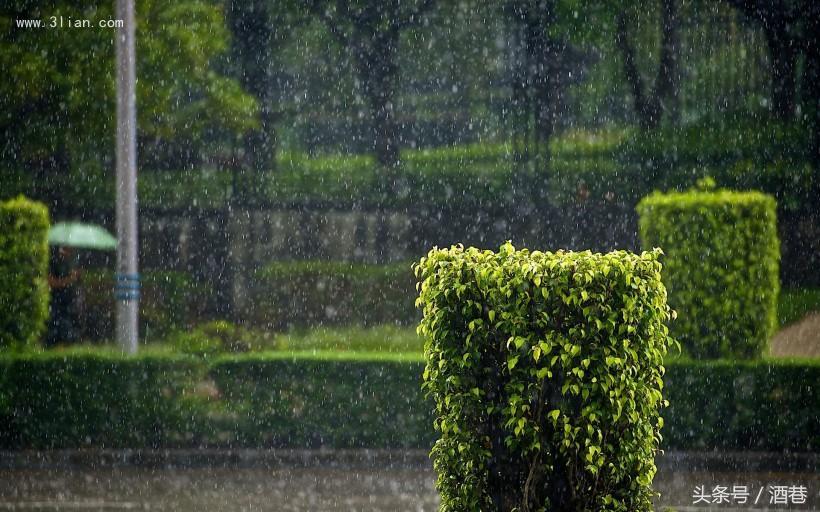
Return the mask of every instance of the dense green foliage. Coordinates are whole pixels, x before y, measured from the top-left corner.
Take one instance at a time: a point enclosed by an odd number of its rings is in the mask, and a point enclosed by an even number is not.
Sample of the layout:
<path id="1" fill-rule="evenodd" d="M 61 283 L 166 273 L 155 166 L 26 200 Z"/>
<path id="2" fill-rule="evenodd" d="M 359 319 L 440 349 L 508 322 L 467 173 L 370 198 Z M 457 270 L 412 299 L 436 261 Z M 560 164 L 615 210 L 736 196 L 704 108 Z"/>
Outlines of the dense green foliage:
<path id="1" fill-rule="evenodd" d="M 419 331 L 425 338 L 425 388 L 436 404 L 435 428 L 441 433 L 432 452 L 442 510 L 514 509 L 531 510 L 651 510 L 654 457 L 660 442 L 663 360 L 670 343 L 666 323 L 671 317 L 660 275 L 659 250 L 636 255 L 621 251 L 607 254 L 516 251 L 508 242 L 496 253 L 458 246 L 430 252 L 416 267 L 421 289 L 417 303 L 425 312 Z"/>
<path id="2" fill-rule="evenodd" d="M 0 356 L 0 448 L 66 448 L 86 446 L 126 447 L 221 446 L 283 446 L 295 448 L 310 446 L 387 448 L 392 447 L 429 448 L 435 440 L 433 405 L 425 400 L 419 386 L 424 365 L 421 353 L 306 352 L 245 354 L 203 360 L 148 348 L 136 359 L 97 349 Z M 661 448 L 673 450 L 700 449 L 816 452 L 820 443 L 818 422 L 820 366 L 816 361 L 711 362 L 680 361 L 667 363 L 664 393 L 669 400 Z"/>
<path id="3" fill-rule="evenodd" d="M 206 357 L 212 357 L 218 354 L 227 353 L 238 353 L 249 352 L 255 347 L 255 343 L 260 339 L 259 334 L 227 321 L 221 320 L 214 320 L 197 326 L 192 329 L 175 332 L 167 340 L 175 349 L 182 353 Z"/>
<path id="4" fill-rule="evenodd" d="M 45 205 L 21 197 L 0 203 L 0 349 L 19 349 L 34 345 L 45 330 L 48 315 L 49 291 L 47 278 L 49 253 L 47 240 L 50 221 Z"/>
<path id="5" fill-rule="evenodd" d="M 174 355 L 145 355 L 129 358 L 113 353 L 75 351 L 67 353 L 35 353 L 0 357 L 0 441 L 4 446 L 28 448 L 60 448 L 93 445 L 97 447 L 144 447 L 165 446 L 185 442 L 193 404 L 183 393 L 193 380 L 196 368 L 190 359 Z"/>
<path id="6" fill-rule="evenodd" d="M 412 323 L 416 318 L 413 303 L 413 279 L 409 264 L 374 265 L 338 262 L 310 261 L 273 262 L 258 272 L 253 291 L 255 298 L 247 316 L 251 323 L 277 329 L 281 329 L 288 326 L 356 324 L 363 325 L 375 325 L 387 323 Z"/>
<path id="7" fill-rule="evenodd" d="M 93 205 L 101 195 L 110 202 L 115 192 L 109 172 L 113 165 L 114 139 L 114 36 L 117 29 L 96 27 L 100 21 L 115 19 L 114 6 L 111 2 L 80 3 L 69 0 L 59 0 L 46 4 L 25 0 L 12 2 L 0 15 L 0 65 L 13 79 L 0 81 L 0 151 L 4 156 L 1 173 L 11 181 L 24 180 L 26 194 L 40 193 L 38 199 L 59 199 L 72 206 Z M 137 90 L 140 168 L 179 168 L 200 164 L 204 155 L 214 152 L 208 142 L 241 134 L 253 127 L 256 121 L 256 101 L 242 90 L 238 82 L 220 74 L 217 64 L 227 49 L 229 37 L 220 6 L 207 0 L 186 0 L 175 2 L 147 0 L 137 3 Z M 15 23 L 19 18 L 33 18 L 49 24 L 53 19 L 89 20 L 94 27 L 78 29 L 52 28 L 41 30 L 16 28 Z"/>
<path id="8" fill-rule="evenodd" d="M 645 198 L 638 206 L 641 239 L 644 247 L 661 247 L 666 253 L 664 278 L 669 294 L 669 305 L 678 312 L 679 319 L 672 327 L 672 333 L 692 356 L 699 358 L 733 357 L 756 358 L 763 354 L 777 323 L 776 311 L 779 286 L 780 247 L 777 234 L 775 202 L 772 197 L 758 192 L 696 191 L 681 193 L 653 194 Z"/>

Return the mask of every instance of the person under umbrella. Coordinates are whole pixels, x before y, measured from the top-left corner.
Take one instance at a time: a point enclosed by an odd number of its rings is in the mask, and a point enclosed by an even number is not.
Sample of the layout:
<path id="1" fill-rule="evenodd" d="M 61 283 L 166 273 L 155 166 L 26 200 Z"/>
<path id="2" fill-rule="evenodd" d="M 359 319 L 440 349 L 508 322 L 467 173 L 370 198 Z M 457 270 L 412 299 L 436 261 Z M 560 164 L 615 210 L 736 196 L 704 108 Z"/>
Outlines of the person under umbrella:
<path id="1" fill-rule="evenodd" d="M 50 313 L 50 321 L 45 343 L 47 347 L 62 343 L 74 343 L 78 341 L 80 334 L 78 311 L 79 282 L 82 275 L 75 248 L 103 250 L 112 250 L 116 248 L 117 240 L 101 227 L 96 225 L 77 222 L 60 222 L 51 227 L 48 238 L 49 244 L 57 248 L 52 253 L 48 281 L 51 290 Z"/>
<path id="2" fill-rule="evenodd" d="M 75 251 L 71 247 L 60 245 L 53 253 L 50 264 L 48 279 L 48 283 L 51 290 L 49 325 L 46 341 L 46 346 L 53 346 L 59 343 L 73 343 L 77 341 L 76 301 L 78 293 L 78 284 L 81 277 L 81 271 L 78 267 Z"/>

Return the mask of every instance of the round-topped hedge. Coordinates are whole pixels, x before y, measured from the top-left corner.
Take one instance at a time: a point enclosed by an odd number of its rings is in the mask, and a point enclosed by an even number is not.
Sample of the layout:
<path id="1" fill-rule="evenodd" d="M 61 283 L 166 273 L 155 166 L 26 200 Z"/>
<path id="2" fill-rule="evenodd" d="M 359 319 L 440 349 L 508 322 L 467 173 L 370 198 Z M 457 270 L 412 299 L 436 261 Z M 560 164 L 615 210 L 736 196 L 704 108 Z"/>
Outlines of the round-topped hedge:
<path id="1" fill-rule="evenodd" d="M 7 201 L 0 201 L 0 349 L 18 350 L 35 345 L 45 330 L 48 316 L 49 292 L 47 278 L 49 253 L 48 244 L 49 215 L 46 205 L 20 196 Z"/>

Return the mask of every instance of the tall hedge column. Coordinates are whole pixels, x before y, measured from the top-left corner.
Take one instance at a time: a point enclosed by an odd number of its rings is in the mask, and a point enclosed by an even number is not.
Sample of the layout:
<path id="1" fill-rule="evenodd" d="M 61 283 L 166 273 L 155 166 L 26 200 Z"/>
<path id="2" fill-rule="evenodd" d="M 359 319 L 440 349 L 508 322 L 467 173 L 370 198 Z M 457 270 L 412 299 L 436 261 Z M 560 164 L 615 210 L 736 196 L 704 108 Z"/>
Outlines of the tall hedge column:
<path id="1" fill-rule="evenodd" d="M 15 199 L 0 203 L 0 349 L 18 350 L 35 345 L 45 330 L 48 316 L 49 292 L 47 280 L 48 264 L 48 243 L 49 217 L 47 208 L 42 203 L 31 201 L 21 196 Z"/>
<path id="2" fill-rule="evenodd" d="M 737 192 L 726 190 L 710 190 L 711 185 L 708 181 L 700 183 L 701 189 L 680 193 L 654 193 L 643 199 L 638 206 L 641 239 L 645 247 L 660 247 L 666 252 L 664 282 L 668 288 L 670 306 L 677 311 L 679 319 L 673 326 L 672 333 L 686 348 L 691 356 L 698 358 L 734 357 L 747 358 L 761 358 L 776 325 L 776 311 L 779 288 L 779 269 L 780 253 L 776 219 L 776 203 L 772 197 L 758 192 Z"/>
<path id="3" fill-rule="evenodd" d="M 442 512 L 483 510 L 522 511 L 651 510 L 654 458 L 660 439 L 662 395 L 663 358 L 671 341 L 666 324 L 671 315 L 660 275 L 659 250 L 638 255 L 621 251 L 607 254 L 517 251 L 508 243 L 497 253 L 459 247 L 431 251 L 415 269 L 421 285 L 418 304 L 425 313 L 418 332 L 426 338 L 424 386 L 436 405 L 435 428 L 441 433 L 432 451 Z"/>

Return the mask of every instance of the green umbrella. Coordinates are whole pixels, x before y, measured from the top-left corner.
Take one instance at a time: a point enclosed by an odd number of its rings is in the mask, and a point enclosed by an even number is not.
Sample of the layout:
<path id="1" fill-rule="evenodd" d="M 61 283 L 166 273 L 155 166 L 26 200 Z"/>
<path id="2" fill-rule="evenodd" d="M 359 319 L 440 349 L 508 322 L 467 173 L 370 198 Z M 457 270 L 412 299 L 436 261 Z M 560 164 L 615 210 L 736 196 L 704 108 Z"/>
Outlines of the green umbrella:
<path id="1" fill-rule="evenodd" d="M 114 250 L 117 246 L 117 240 L 103 228 L 97 225 L 75 222 L 61 222 L 55 224 L 50 228 L 48 238 L 49 244 L 53 245 L 105 250 Z"/>

